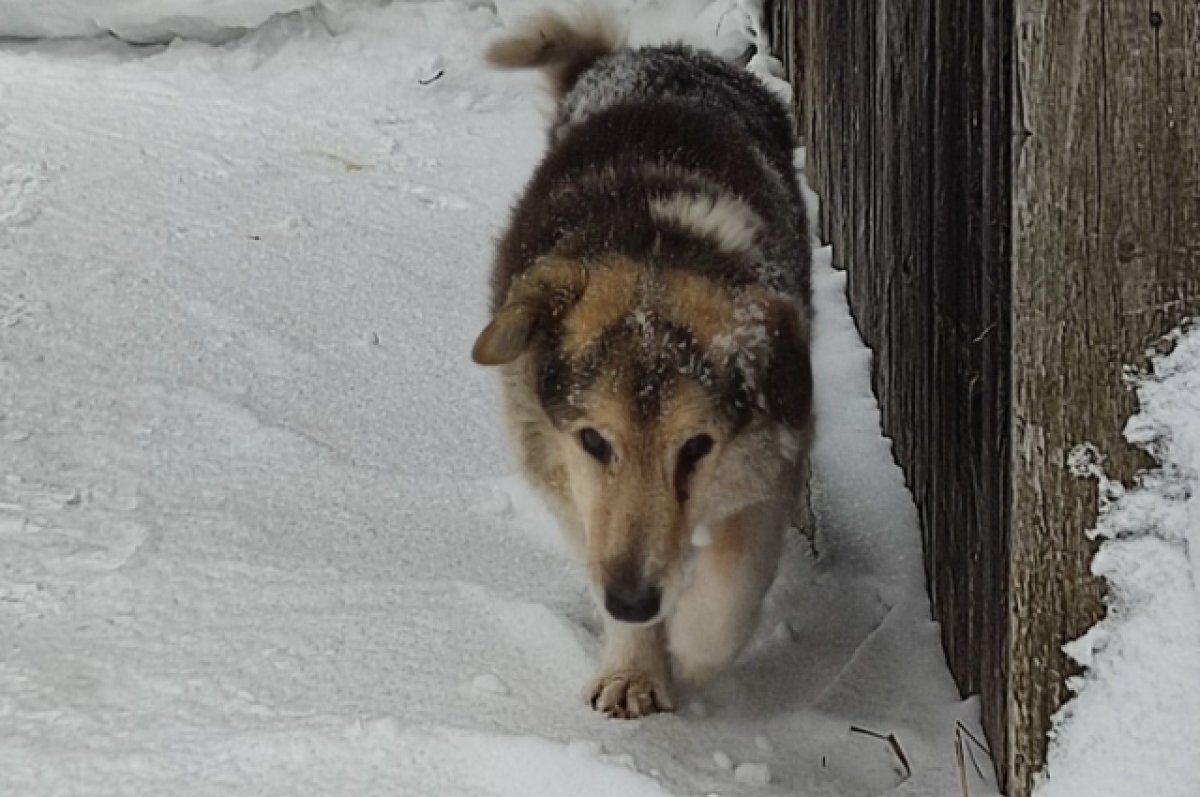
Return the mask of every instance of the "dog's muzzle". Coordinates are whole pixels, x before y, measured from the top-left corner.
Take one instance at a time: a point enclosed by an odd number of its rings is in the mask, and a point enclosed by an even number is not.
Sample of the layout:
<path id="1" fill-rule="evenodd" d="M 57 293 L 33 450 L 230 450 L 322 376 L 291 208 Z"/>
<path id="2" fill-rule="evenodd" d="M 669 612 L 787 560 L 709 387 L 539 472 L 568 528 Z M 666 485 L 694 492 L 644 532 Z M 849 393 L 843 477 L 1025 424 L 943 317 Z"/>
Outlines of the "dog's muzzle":
<path id="1" fill-rule="evenodd" d="M 656 586 L 635 583 L 631 584 L 619 583 L 608 586 L 605 590 L 604 601 L 605 609 L 614 620 L 630 623 L 645 623 L 657 618 L 661 607 L 662 597 L 661 589 Z"/>

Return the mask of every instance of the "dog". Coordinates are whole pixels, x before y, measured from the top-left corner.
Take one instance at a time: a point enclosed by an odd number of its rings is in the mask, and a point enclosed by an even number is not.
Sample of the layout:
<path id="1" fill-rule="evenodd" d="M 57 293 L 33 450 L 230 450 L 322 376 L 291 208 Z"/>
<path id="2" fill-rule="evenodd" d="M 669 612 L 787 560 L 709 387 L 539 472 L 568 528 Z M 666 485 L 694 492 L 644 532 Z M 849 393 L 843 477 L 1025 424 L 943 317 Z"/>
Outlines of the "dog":
<path id="1" fill-rule="evenodd" d="M 522 471 L 552 511 L 585 569 L 591 592 L 603 610 L 604 642 L 599 672 L 585 688 L 586 701 L 609 717 L 635 718 L 674 708 L 677 684 L 698 688 L 731 664 L 750 638 L 806 483 L 813 424 L 810 354 L 811 253 L 793 155 L 797 142 L 788 109 L 756 76 L 716 56 L 681 45 L 628 48 L 616 19 L 599 12 L 572 17 L 548 10 L 503 33 L 486 54 L 497 67 L 541 69 L 555 102 L 544 156 L 519 198 L 496 248 L 491 285 L 491 320 L 473 344 L 473 361 L 500 369 L 505 422 Z"/>

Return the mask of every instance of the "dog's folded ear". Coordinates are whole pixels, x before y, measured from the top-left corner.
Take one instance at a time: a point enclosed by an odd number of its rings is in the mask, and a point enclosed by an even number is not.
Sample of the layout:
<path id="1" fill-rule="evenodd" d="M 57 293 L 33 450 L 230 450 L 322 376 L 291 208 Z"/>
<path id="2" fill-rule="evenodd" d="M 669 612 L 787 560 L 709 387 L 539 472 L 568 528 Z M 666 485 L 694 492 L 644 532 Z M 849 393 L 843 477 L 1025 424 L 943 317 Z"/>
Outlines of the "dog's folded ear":
<path id="1" fill-rule="evenodd" d="M 514 280 L 505 302 L 476 340 L 472 350 L 472 359 L 480 365 L 500 365 L 512 362 L 525 352 L 539 331 L 543 331 L 549 322 L 559 317 L 579 300 L 587 286 L 588 277 L 586 269 L 576 261 L 552 258 L 540 262 Z"/>
<path id="2" fill-rule="evenodd" d="M 789 427 L 799 429 L 807 426 L 812 416 L 813 387 L 810 354 L 808 321 L 794 301 L 776 298 L 770 301 L 767 310 L 767 326 L 770 350 L 769 361 L 761 386 L 767 409 L 771 417 Z"/>

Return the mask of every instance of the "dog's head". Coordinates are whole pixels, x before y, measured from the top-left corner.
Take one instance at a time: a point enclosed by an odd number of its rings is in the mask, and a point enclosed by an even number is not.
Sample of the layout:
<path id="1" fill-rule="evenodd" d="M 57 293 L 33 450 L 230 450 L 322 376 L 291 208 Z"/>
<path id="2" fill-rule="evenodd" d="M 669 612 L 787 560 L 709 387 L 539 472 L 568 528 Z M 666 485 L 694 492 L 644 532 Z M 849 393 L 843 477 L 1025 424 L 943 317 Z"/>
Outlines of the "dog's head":
<path id="1" fill-rule="evenodd" d="M 806 320 L 791 300 L 756 286 L 728 287 L 696 274 L 679 271 L 654 272 L 620 257 L 587 264 L 553 258 L 544 260 L 515 281 L 505 301 L 475 343 L 473 358 L 481 364 L 517 366 L 544 413 L 551 442 L 544 453 L 565 476 L 565 490 L 585 529 L 587 567 L 592 586 L 613 618 L 630 623 L 656 623 L 683 587 L 695 529 L 717 523 L 744 508 L 777 496 L 785 473 L 794 468 L 810 422 L 811 386 Z"/>

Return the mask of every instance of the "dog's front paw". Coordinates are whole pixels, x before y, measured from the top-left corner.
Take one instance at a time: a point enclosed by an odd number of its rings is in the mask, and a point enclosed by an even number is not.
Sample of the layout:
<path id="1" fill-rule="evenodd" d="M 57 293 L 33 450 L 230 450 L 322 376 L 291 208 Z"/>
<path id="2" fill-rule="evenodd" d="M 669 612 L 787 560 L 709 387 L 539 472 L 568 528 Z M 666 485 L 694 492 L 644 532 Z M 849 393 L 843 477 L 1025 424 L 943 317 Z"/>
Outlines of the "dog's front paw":
<path id="1" fill-rule="evenodd" d="M 590 683 L 586 692 L 586 697 L 591 706 L 611 718 L 635 719 L 659 712 L 672 711 L 674 707 L 670 693 L 670 685 L 667 678 L 656 678 L 638 670 L 621 670 L 600 675 Z"/>

